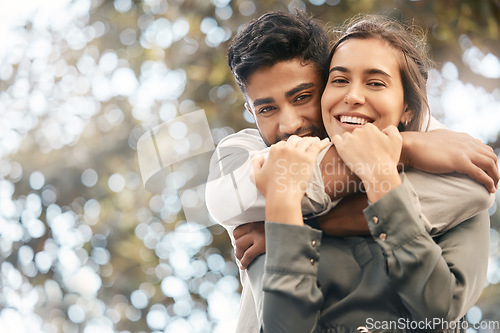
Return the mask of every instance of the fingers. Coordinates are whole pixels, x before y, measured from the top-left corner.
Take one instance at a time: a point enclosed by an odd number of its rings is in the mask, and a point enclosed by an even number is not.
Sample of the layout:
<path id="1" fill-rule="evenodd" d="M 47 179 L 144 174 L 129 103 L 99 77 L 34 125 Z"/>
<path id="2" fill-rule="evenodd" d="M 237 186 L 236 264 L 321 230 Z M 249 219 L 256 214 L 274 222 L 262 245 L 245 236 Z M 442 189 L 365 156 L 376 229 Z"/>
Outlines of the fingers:
<path id="1" fill-rule="evenodd" d="M 235 240 L 235 257 L 239 260 L 241 269 L 246 269 L 249 264 L 259 255 L 265 252 L 265 230 L 264 221 L 254 222 L 244 224 L 239 226 L 232 232 Z"/>
<path id="2" fill-rule="evenodd" d="M 265 157 L 262 155 L 253 159 L 251 162 L 252 167 L 250 177 L 251 181 L 255 184 L 255 175 L 258 174 L 262 167 L 265 161 Z"/>
<path id="3" fill-rule="evenodd" d="M 482 169 L 491 179 L 492 183 L 492 186 L 490 192 L 495 192 L 498 187 L 498 185 L 500 177 L 498 166 L 497 158 L 492 159 L 492 158 L 487 157 L 485 162 L 483 163 L 485 164 L 478 164 L 478 167 Z"/>
<path id="4" fill-rule="evenodd" d="M 245 223 L 247 224 L 243 224 L 235 228 L 235 229 L 233 232 L 233 236 L 235 240 L 237 240 L 241 237 L 246 234 L 251 230 L 251 226 L 250 223 Z"/>
<path id="5" fill-rule="evenodd" d="M 235 240 L 235 257 L 239 260 L 241 269 L 246 269 L 251 262 L 259 255 L 265 252 L 265 231 L 263 222 L 251 222 L 238 227 L 232 232 Z"/>
<path id="6" fill-rule="evenodd" d="M 321 150 L 325 148 L 330 144 L 330 141 L 327 137 L 321 140 L 317 137 L 301 137 L 293 135 L 288 138 L 287 142 L 281 140 L 279 143 L 280 145 L 277 144 L 273 145 L 277 148 L 281 147 L 282 148 L 288 149 L 294 152 L 304 152 L 311 156 L 316 156 Z"/>
<path id="7" fill-rule="evenodd" d="M 333 144 L 336 146 L 341 145 L 343 143 L 343 139 L 340 135 L 336 134 L 338 135 L 333 135 L 335 136 L 331 139 Z"/>
<path id="8" fill-rule="evenodd" d="M 498 161 L 498 156 L 495 154 L 494 149 L 490 146 L 479 141 L 477 148 L 475 147 L 474 151 L 476 151 L 482 154 L 491 159 L 495 162 L 495 166 L 496 165 L 498 164 L 497 159 Z"/>
<path id="9" fill-rule="evenodd" d="M 470 175 L 470 177 L 486 186 L 487 189 L 492 193 L 494 193 L 498 187 L 499 177 L 499 170 L 497 165 L 497 161 L 483 155 L 481 155 L 476 159 L 470 162 L 472 163 L 470 170 L 465 170 L 466 173 Z"/>
<path id="10" fill-rule="evenodd" d="M 496 184 L 490 176 L 490 175 L 486 173 L 483 169 L 475 165 L 471 165 L 470 170 L 465 171 L 471 178 L 484 185 L 490 193 L 494 193 L 496 190 Z"/>
<path id="11" fill-rule="evenodd" d="M 308 150 L 311 146 L 315 145 L 320 142 L 319 138 L 317 137 L 303 137 L 305 138 L 300 138 L 300 139 L 295 145 L 295 149 L 301 151 L 308 151 Z"/>
<path id="12" fill-rule="evenodd" d="M 331 141 L 327 138 L 323 139 L 324 140 L 319 140 L 319 137 L 318 139 L 313 141 L 306 149 L 306 153 L 307 152 L 315 156 L 317 156 L 318 155 L 320 151 L 329 146 L 330 142 Z"/>
<path id="13" fill-rule="evenodd" d="M 286 143 L 286 146 L 297 151 L 307 151 L 311 146 L 316 144 L 320 142 L 319 138 L 317 137 L 300 137 L 295 135 L 291 135 L 288 139 Z"/>
<path id="14" fill-rule="evenodd" d="M 391 125 L 382 130 L 382 132 L 386 134 L 389 138 L 393 139 L 400 138 L 401 136 L 399 131 L 395 126 Z"/>
<path id="15" fill-rule="evenodd" d="M 498 186 L 499 181 L 500 177 L 498 166 L 498 157 L 495 153 L 493 148 L 479 140 L 480 139 L 472 138 L 477 144 L 473 152 L 474 153 L 480 155 L 475 158 L 471 158 L 472 162 L 484 172 L 482 173 L 476 172 L 477 174 L 481 174 L 481 179 L 484 175 L 485 172 L 491 179 L 492 186 L 488 186 L 484 181 L 481 181 L 471 175 L 472 178 L 484 184 L 488 189 L 489 187 L 490 192 L 494 192 Z"/>
<path id="16" fill-rule="evenodd" d="M 253 261 L 253 260 L 261 254 L 265 253 L 265 251 L 262 251 L 255 246 L 250 246 L 244 253 L 241 259 L 240 260 L 240 268 L 242 269 L 246 269 Z"/>
<path id="17" fill-rule="evenodd" d="M 324 139 L 319 141 L 319 143 L 315 146 L 317 146 L 319 150 L 321 150 L 329 146 L 330 142 L 329 138 L 324 138 Z"/>
<path id="18" fill-rule="evenodd" d="M 297 146 L 302 139 L 302 138 L 296 135 L 291 135 L 286 141 L 286 145 L 291 147 L 294 148 Z"/>
<path id="19" fill-rule="evenodd" d="M 248 248 L 252 246 L 254 242 L 253 243 L 253 238 L 248 236 L 249 235 L 244 235 L 239 238 L 235 240 L 235 256 L 238 260 L 242 261 L 241 260 Z"/>

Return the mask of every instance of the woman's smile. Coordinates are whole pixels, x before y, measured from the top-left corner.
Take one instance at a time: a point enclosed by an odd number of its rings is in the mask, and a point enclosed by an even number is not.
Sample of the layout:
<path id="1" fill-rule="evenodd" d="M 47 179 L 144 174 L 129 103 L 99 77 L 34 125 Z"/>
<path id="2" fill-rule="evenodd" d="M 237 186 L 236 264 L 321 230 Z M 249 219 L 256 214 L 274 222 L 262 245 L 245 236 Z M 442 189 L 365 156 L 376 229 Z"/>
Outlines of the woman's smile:
<path id="1" fill-rule="evenodd" d="M 367 39 L 360 39 L 356 38 L 345 40 L 336 50 L 331 60 L 329 78 L 322 96 L 322 111 L 324 124 L 329 136 L 350 132 L 371 122 L 381 130 L 390 125 L 396 126 L 400 123 L 405 107 L 404 94 L 400 71 L 400 56 L 398 52 L 381 40 L 373 38 Z M 370 57 L 365 56 L 370 53 Z"/>

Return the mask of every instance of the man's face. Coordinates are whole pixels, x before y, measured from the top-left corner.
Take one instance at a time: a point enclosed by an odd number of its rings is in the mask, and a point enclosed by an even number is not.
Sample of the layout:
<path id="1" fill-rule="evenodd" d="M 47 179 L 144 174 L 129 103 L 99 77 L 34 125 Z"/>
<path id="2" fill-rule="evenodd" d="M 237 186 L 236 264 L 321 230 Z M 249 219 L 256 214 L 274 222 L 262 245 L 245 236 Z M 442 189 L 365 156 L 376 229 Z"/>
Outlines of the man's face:
<path id="1" fill-rule="evenodd" d="M 321 78 L 312 65 L 302 65 L 299 59 L 280 62 L 271 67 L 264 67 L 258 70 L 249 77 L 246 88 L 246 108 L 253 115 L 260 133 L 266 144 L 270 145 L 282 140 L 286 140 L 290 135 L 324 137 L 325 133 L 322 121 L 320 108 L 322 89 Z"/>

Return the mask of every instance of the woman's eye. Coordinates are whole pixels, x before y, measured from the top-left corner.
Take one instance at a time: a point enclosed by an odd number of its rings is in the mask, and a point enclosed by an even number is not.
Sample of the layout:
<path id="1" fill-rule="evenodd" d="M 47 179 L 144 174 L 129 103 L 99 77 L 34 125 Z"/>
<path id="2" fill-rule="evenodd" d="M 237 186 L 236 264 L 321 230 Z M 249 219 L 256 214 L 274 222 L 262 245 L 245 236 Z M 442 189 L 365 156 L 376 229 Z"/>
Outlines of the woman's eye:
<path id="1" fill-rule="evenodd" d="M 335 78 L 334 80 L 333 78 L 331 82 L 333 83 L 340 84 L 345 84 L 349 82 L 345 79 L 341 78 Z"/>
<path id="2" fill-rule="evenodd" d="M 368 84 L 369 86 L 378 87 L 385 87 L 386 85 L 382 82 L 374 81 L 376 82 L 369 82 Z"/>

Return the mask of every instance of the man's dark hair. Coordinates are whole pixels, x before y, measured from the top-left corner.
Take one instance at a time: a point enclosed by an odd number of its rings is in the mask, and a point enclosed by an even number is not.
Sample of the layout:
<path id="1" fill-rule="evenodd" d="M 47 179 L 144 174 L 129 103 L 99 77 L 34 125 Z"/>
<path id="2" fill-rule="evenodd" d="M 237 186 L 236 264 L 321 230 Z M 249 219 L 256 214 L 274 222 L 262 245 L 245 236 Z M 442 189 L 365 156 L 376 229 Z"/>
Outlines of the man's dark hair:
<path id="1" fill-rule="evenodd" d="M 301 10 L 294 14 L 282 12 L 275 12 L 267 13 L 249 23 L 241 31 L 232 41 L 228 50 L 228 64 L 240 88 L 244 94 L 248 78 L 256 71 L 264 67 L 272 66 L 279 62 L 299 59 L 304 65 L 309 64 L 313 65 L 322 79 L 325 83 L 328 75 L 329 57 L 329 43 L 327 34 L 321 25 L 314 19 Z"/>

